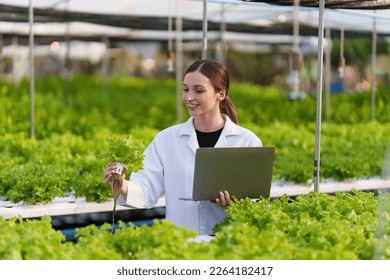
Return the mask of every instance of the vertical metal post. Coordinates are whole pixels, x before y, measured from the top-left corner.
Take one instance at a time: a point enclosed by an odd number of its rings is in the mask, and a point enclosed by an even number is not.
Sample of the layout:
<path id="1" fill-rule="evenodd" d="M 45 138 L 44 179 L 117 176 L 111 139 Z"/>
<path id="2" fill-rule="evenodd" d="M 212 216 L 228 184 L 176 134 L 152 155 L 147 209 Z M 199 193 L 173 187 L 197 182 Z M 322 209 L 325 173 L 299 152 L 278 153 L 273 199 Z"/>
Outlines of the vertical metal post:
<path id="1" fill-rule="evenodd" d="M 298 51 L 299 53 L 299 24 L 300 0 L 294 0 L 294 10 L 293 15 L 294 13 L 293 31 L 293 51 Z"/>
<path id="2" fill-rule="evenodd" d="M 1 56 L 3 48 L 4 43 L 3 42 L 3 34 L 4 33 L 0 32 L 0 65 L 1 63 Z M 0 67 L 0 76 L 3 76 L 2 70 Z M 0 19 L 1 21 L 1 17 Z"/>
<path id="3" fill-rule="evenodd" d="M 376 65 L 377 45 L 377 35 L 376 22 L 376 18 L 374 15 L 373 21 L 373 25 L 372 44 L 372 58 L 371 65 L 372 63 L 371 72 L 371 119 L 374 120 L 375 118 L 375 106 L 376 76 L 375 72 L 376 70 Z"/>
<path id="4" fill-rule="evenodd" d="M 183 29 L 182 24 L 182 0 L 176 0 L 176 101 L 177 117 L 176 119 L 178 123 L 182 122 L 183 116 L 182 90 L 183 70 L 183 42 L 182 33 Z"/>
<path id="5" fill-rule="evenodd" d="M 109 58 L 110 42 L 108 36 L 103 36 L 102 40 L 106 48 L 105 53 L 103 57 L 102 64 L 102 90 L 103 94 L 107 95 L 108 93 L 108 80 L 109 72 L 108 74 Z"/>
<path id="6" fill-rule="evenodd" d="M 326 93 L 325 98 L 325 111 L 326 121 L 328 122 L 330 121 L 331 109 L 331 48 L 332 47 L 328 46 L 325 53 L 325 79 L 326 77 L 325 86 Z M 326 34 L 326 38 L 328 43 L 330 44 L 331 38 L 331 33 L 329 19 L 329 15 L 327 14 Z"/>
<path id="7" fill-rule="evenodd" d="M 340 79 L 344 80 L 345 65 L 344 48 L 344 42 L 345 38 L 344 31 L 344 23 L 343 21 L 341 25 L 340 36 L 340 55 L 339 70 L 338 68 L 339 73 L 339 77 Z"/>
<path id="8" fill-rule="evenodd" d="M 225 36 L 226 30 L 225 10 L 225 5 L 223 2 L 221 5 L 221 14 L 220 33 L 220 39 L 218 56 L 218 60 L 223 64 L 227 63 L 226 62 L 226 40 Z"/>
<path id="9" fill-rule="evenodd" d="M 168 41 L 167 60 L 167 72 L 172 73 L 170 72 L 174 72 L 174 68 L 173 63 L 174 65 L 174 56 L 172 40 L 172 31 L 173 23 L 171 9 L 171 0 L 169 0 L 168 15 Z"/>
<path id="10" fill-rule="evenodd" d="M 207 58 L 207 31 L 208 27 L 207 22 L 208 24 L 207 8 L 208 0 L 204 0 L 203 3 L 203 40 L 202 56 L 202 60 L 203 59 Z"/>
<path id="11" fill-rule="evenodd" d="M 29 62 L 30 90 L 30 135 L 33 139 L 35 136 L 35 84 L 34 63 L 34 42 L 33 21 L 33 7 L 32 0 L 29 0 Z"/>
<path id="12" fill-rule="evenodd" d="M 17 75 L 18 71 L 18 61 L 19 57 L 18 56 L 19 52 L 18 39 L 15 35 L 12 39 L 12 49 L 14 50 L 12 56 L 12 79 L 14 86 L 19 80 L 19 76 Z"/>
<path id="13" fill-rule="evenodd" d="M 300 38 L 299 31 L 299 20 L 300 0 L 294 0 L 294 6 L 293 15 L 294 19 L 293 22 L 293 36 L 292 49 L 290 53 L 290 72 L 289 83 L 291 88 L 291 92 L 289 93 L 288 98 L 294 100 L 304 98 L 304 95 L 300 91 L 300 80 L 301 62 L 301 57 L 299 43 Z"/>
<path id="14" fill-rule="evenodd" d="M 70 53 L 71 46 L 70 37 L 70 22 L 67 22 L 66 25 L 65 37 L 66 45 L 65 55 L 64 62 L 65 83 L 64 90 L 64 103 L 66 107 L 69 107 L 70 101 L 70 76 L 71 72 Z M 69 0 L 66 1 L 65 10 L 63 11 L 67 12 L 69 7 Z"/>
<path id="15" fill-rule="evenodd" d="M 173 50 L 172 39 L 172 32 L 173 26 L 171 10 L 171 0 L 169 0 L 169 4 L 168 11 L 169 12 L 168 19 L 168 51 L 172 51 Z"/>
<path id="16" fill-rule="evenodd" d="M 319 191 L 320 174 L 320 168 L 321 164 L 320 159 L 320 147 L 321 125 L 321 120 L 322 98 L 322 83 L 323 61 L 323 48 L 324 26 L 324 6 L 325 0 L 320 0 L 319 15 L 318 41 L 318 45 L 317 70 L 317 95 L 316 118 L 316 134 L 315 149 L 314 172 L 314 191 L 317 192 Z"/>

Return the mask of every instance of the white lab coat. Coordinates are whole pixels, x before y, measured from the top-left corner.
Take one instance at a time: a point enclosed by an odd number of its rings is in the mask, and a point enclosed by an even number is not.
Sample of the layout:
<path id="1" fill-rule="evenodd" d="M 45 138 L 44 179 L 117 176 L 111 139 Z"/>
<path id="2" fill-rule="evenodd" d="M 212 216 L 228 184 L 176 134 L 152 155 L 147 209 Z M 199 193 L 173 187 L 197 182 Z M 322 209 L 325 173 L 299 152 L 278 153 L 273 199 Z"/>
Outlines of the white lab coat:
<path id="1" fill-rule="evenodd" d="M 203 235 L 212 234 L 212 229 L 215 224 L 222 221 L 225 216 L 225 208 L 215 203 L 207 202 L 203 202 L 183 201 L 178 198 L 191 197 L 193 185 L 194 174 L 195 152 L 199 147 L 195 130 L 193 123 L 193 117 L 190 117 L 187 122 L 170 127 L 158 133 L 146 149 L 143 169 L 131 174 L 128 184 L 128 194 L 126 199 L 122 198 L 118 200 L 118 204 L 141 208 L 153 208 L 163 193 L 165 193 L 166 209 L 166 218 L 179 226 L 184 226 L 192 230 L 197 231 L 199 235 Z M 235 124 L 225 115 L 226 122 L 224 127 L 215 147 L 262 146 L 261 140 L 252 132 Z"/>

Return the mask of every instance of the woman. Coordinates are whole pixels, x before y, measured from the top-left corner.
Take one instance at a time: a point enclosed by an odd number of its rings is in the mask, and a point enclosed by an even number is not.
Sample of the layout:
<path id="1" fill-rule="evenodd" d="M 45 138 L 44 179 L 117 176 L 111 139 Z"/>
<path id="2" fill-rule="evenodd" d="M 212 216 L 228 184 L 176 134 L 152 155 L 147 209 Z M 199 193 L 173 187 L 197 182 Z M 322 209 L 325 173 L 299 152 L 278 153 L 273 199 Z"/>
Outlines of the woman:
<path id="1" fill-rule="evenodd" d="M 230 197 L 228 192 L 216 194 L 216 202 L 202 202 L 184 201 L 179 198 L 191 196 L 194 174 L 195 152 L 198 147 L 237 147 L 262 146 L 261 140 L 252 132 L 238 125 L 236 110 L 228 95 L 230 79 L 227 68 L 215 61 L 206 59 L 192 63 L 185 73 L 183 84 L 183 100 L 188 110 L 190 117 L 187 122 L 170 127 L 158 133 L 146 149 L 143 169 L 131 174 L 129 181 L 123 179 L 123 184 L 112 188 L 115 195 L 119 195 L 118 204 L 136 207 L 150 208 L 155 206 L 161 195 L 165 192 L 166 210 L 166 218 L 178 225 L 197 231 L 199 235 L 208 235 L 213 234 L 212 229 L 215 224 L 221 222 L 225 216 L 225 208 L 230 202 Z M 109 163 L 104 172 L 105 183 L 109 184 L 111 175 L 115 169 L 115 163 Z"/>

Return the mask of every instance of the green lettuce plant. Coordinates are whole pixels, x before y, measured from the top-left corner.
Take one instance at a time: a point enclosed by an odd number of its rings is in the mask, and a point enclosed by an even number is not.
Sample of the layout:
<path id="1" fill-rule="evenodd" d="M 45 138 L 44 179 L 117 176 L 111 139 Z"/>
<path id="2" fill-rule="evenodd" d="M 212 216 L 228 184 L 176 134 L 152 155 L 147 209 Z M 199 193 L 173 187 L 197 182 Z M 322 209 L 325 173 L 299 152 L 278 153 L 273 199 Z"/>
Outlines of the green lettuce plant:
<path id="1" fill-rule="evenodd" d="M 98 155 L 98 158 L 106 160 L 108 162 L 118 162 L 123 164 L 129 172 L 137 171 L 143 167 L 143 154 L 145 147 L 144 143 L 131 135 L 127 134 L 122 136 L 114 135 L 108 136 L 106 139 L 107 149 L 103 152 Z"/>

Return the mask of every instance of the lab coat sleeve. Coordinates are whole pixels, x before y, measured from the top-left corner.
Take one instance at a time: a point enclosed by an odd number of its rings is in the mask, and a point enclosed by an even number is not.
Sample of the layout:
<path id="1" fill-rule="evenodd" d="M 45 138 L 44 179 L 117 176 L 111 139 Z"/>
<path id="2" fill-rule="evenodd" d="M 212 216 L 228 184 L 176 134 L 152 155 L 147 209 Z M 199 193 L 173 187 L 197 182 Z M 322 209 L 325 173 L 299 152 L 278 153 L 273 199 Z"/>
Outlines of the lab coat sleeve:
<path id="1" fill-rule="evenodd" d="M 118 204 L 124 206 L 129 206 L 139 208 L 150 208 L 154 207 L 161 196 L 164 192 L 164 171 L 162 161 L 158 151 L 158 142 L 155 138 L 145 150 L 144 155 L 143 168 L 140 170 L 131 174 L 130 178 L 127 182 L 128 188 L 127 196 L 125 199 L 121 196 L 118 200 Z"/>
<path id="2" fill-rule="evenodd" d="M 259 138 L 255 137 L 251 142 L 251 144 L 249 145 L 256 147 L 256 146 L 260 147 L 264 146 L 262 144 L 262 142 Z"/>
<path id="3" fill-rule="evenodd" d="M 246 131 L 245 138 L 247 139 L 247 143 L 246 146 L 251 147 L 259 147 L 263 146 L 262 143 L 262 142 L 256 134 L 246 129 L 243 131 Z"/>
<path id="4" fill-rule="evenodd" d="M 118 202 L 117 200 L 118 205 L 130 207 L 141 208 L 148 208 L 145 204 L 145 194 L 142 188 L 138 185 L 130 181 L 126 181 L 128 188 L 128 195 L 125 199 L 121 194 L 118 198 Z"/>

